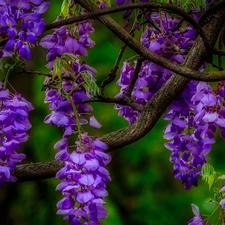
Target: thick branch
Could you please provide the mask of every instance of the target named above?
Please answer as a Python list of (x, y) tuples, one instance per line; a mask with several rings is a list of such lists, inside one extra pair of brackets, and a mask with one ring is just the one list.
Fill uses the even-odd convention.
[(55, 177), (55, 176), (59, 169), (63, 167), (63, 163), (60, 161), (53, 160), (51, 161), (39, 163), (33, 163), (18, 165), (17, 166), (15, 171), (13, 171), (12, 175), (16, 176), (19, 182), (30, 181), (38, 180), (42, 179), (46, 179), (50, 178)]
[[(132, 143), (138, 140), (149, 132), (154, 126), (158, 120), (172, 101), (179, 95), (186, 86), (190, 80), (189, 80), (178, 75), (173, 75), (166, 83), (152, 98), (147, 104), (144, 108), (139, 119), (135, 123), (130, 126), (120, 130), (111, 133), (102, 137), (101, 140), (105, 142), (109, 147), (109, 151), (123, 147)], [(18, 181), (41, 179), (51, 177), (62, 167), (62, 163), (55, 161), (50, 162), (44, 162), (32, 164), (28, 164), (17, 166), (17, 170), (13, 174), (18, 177)], [(204, 26), (204, 30), (207, 31), (209, 43), (214, 46), (218, 36), (221, 28), (223, 24), (223, 19), (225, 16), (225, 6), (220, 8), (215, 13), (210, 22)], [(197, 70), (203, 63), (206, 52), (202, 40), (198, 38), (189, 53), (184, 63), (185, 66), (192, 68)], [(109, 27), (113, 26), (115, 22), (108, 16), (105, 16), (100, 19), (103, 19), (106, 26)], [(87, 10), (93, 10), (87, 0), (78, 0)]]
[(216, 0), (218, 1), (214, 1), (213, 4), (212, 2), (209, 8), (203, 13), (199, 21), (199, 24), (202, 26), (207, 23), (210, 19), (210, 18), (214, 12), (218, 11), (216, 10), (222, 7), (224, 7), (225, 3), (225, 0)]
[[(181, 77), (177, 75), (173, 75), (168, 81), (153, 97), (150, 101), (145, 107), (139, 119), (133, 124), (129, 127), (115, 132), (108, 135), (104, 136), (102, 140), (107, 143), (110, 149), (113, 149), (125, 146), (139, 139), (152, 129), (155, 124), (162, 114), (166, 109), (171, 102), (180, 94), (189, 81), (188, 79)], [(145, 58), (150, 60), (153, 62), (166, 68), (172, 68), (179, 73), (182, 73), (179, 71), (190, 72), (192, 75), (192, 70), (195, 74), (197, 72), (188, 68), (191, 68), (197, 70), (202, 64), (205, 58), (206, 51), (203, 44), (202, 40), (198, 38), (188, 55), (183, 67), (175, 63), (171, 63), (168, 59), (162, 61), (160, 56), (146, 49), (137, 41), (133, 38), (119, 26), (119, 25), (107, 15), (100, 17), (100, 20), (113, 32), (123, 41), (130, 47)], [(219, 9), (208, 24), (204, 26), (204, 31), (207, 31), (209, 41), (211, 46), (214, 46), (221, 28), (223, 24), (223, 19), (225, 15), (225, 6)], [(97, 10), (95, 5), (89, 1), (85, 0), (76, 0), (76, 2), (89, 11)], [(204, 73), (205, 76), (208, 73)]]

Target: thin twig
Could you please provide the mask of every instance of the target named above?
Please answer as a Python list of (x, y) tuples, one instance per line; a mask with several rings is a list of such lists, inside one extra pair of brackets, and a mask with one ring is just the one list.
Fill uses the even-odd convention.
[[(129, 98), (125, 99), (117, 98), (112, 98), (100, 96), (98, 96), (98, 100), (94, 100), (96, 101), (110, 103), (114, 103), (122, 105), (126, 105), (131, 107), (136, 110), (140, 112), (143, 110), (143, 106), (139, 105), (132, 100), (133, 99), (127, 99)], [(92, 101), (91, 99), (90, 101)]]
[(141, 69), (141, 66), (144, 60), (144, 58), (143, 57), (139, 57), (137, 60), (136, 66), (134, 71), (133, 76), (130, 83), (129, 87), (125, 95), (126, 95), (126, 97), (130, 98), (131, 96), (131, 94), (134, 88), (134, 86), (138, 78), (139, 73)]
[(28, 70), (25, 70), (17, 72), (11, 74), (11, 76), (16, 75), (23, 74), (38, 75), (47, 77), (51, 77), (52, 75), (48, 73), (39, 72), (39, 71)]
[[(104, 96), (104, 90), (105, 86), (109, 84), (115, 80), (117, 71), (118, 71), (120, 62), (121, 62), (122, 58), (123, 55), (126, 49), (127, 45), (125, 44), (124, 43), (120, 50), (115, 64), (113, 69), (112, 69), (108, 75), (102, 82), (100, 86), (99, 92), (100, 94), (100, 96)], [(133, 36), (131, 37), (134, 37), (134, 32), (136, 29), (134, 24), (137, 22), (135, 20), (134, 23), (129, 33), (131, 33), (129, 34)]]
[(214, 54), (225, 56), (225, 50), (222, 50), (214, 48), (213, 51)]
[(114, 81), (115, 77), (116, 79), (116, 74), (119, 68), (119, 64), (121, 60), (127, 46), (125, 43), (121, 48), (119, 53), (115, 64), (113, 69), (112, 69), (108, 75), (102, 82), (100, 86), (99, 91), (100, 95), (103, 96), (104, 94), (104, 90), (105, 86), (109, 84)]

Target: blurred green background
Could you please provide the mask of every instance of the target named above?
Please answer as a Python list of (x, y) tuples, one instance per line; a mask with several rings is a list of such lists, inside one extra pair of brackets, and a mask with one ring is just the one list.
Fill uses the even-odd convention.
[[(148, 135), (137, 142), (122, 149), (119, 149), (111, 153), (112, 160), (108, 167), (113, 181), (107, 184), (109, 196), (105, 199), (107, 203), (106, 207), (109, 212), (109, 217), (102, 222), (102, 225), (165, 225), (169, 224), (176, 225), (186, 224), (189, 219), (193, 217), (191, 209), (191, 203), (196, 203), (204, 214), (209, 214), (216, 205), (206, 203), (209, 197), (212, 197), (212, 192), (209, 192), (208, 187), (200, 180), (198, 188), (192, 188), (189, 192), (185, 191), (181, 182), (174, 179), (172, 175), (172, 169), (173, 165), (169, 162), (170, 151), (164, 148), (163, 130), (166, 124), (164, 120), (160, 120)], [(53, 178), (52, 179), (30, 182), (6, 184), (4, 189), (0, 191), (0, 225), (62, 225), (69, 224), (62, 217), (56, 215), (56, 204), (62, 197), (60, 192), (56, 192), (55, 188), (59, 181)], [(45, 161), (54, 159), (55, 152), (53, 148), (55, 142), (59, 140), (62, 134), (61, 130), (43, 123), (44, 118), (49, 112), (47, 105), (43, 104), (44, 98), (44, 94), (41, 90), (44, 77), (28, 75), (23, 75), (11, 77), (10, 81), (14, 88), (26, 98), (34, 104), (35, 110), (31, 112), (31, 116), (32, 128), (29, 132), (30, 138), (28, 142), (23, 144), (23, 149), (20, 151), (26, 152), (27, 158), (25, 162), (32, 162)], [(89, 56), (84, 59), (90, 65), (97, 69), (96, 77), (100, 85), (102, 78), (106, 76), (113, 67), (122, 43), (109, 31), (101, 24), (95, 23), (96, 33), (91, 37), (96, 41), (96, 46), (89, 51)], [(124, 119), (117, 116), (118, 112), (113, 109), (113, 104), (105, 104), (95, 103), (93, 106), (96, 117), (104, 126), (99, 130), (90, 131), (95, 135), (100, 136), (128, 125)], [(217, 133), (218, 140), (209, 156), (212, 160), (208, 161), (219, 171), (224, 174), (224, 141), (219, 138)], [(48, 72), (44, 65), (46, 64), (45, 56), (46, 51), (36, 46), (33, 52), (33, 60), (29, 62), (28, 68), (44, 72)], [(51, 1), (51, 6), (49, 10), (45, 15), (48, 23), (52, 23), (60, 11), (61, 1)], [(112, 97), (117, 93), (119, 89), (114, 83), (107, 86), (106, 94)], [(128, 50), (124, 56), (124, 59), (130, 58), (134, 53)], [(118, 14), (112, 16), (118, 19)]]

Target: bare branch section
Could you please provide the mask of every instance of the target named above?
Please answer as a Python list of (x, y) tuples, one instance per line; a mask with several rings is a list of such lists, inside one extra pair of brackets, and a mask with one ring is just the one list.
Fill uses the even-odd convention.
[(31, 163), (27, 164), (17, 165), (16, 170), (12, 172), (12, 175), (17, 177), (17, 178), (19, 182), (32, 181), (43, 179), (46, 179), (54, 177), (59, 170), (59, 169), (63, 167), (63, 163), (60, 161), (53, 160), (51, 161), (39, 163)]
[[(175, 74), (167, 82), (152, 98), (146, 105), (142, 111), (140, 118), (133, 124), (125, 128), (108, 134), (102, 137), (101, 140), (109, 146), (109, 151), (123, 147), (132, 143), (140, 139), (148, 133), (154, 126), (171, 102), (179, 95), (189, 82), (190, 80)], [(45, 162), (20, 165), (13, 173), (18, 179), (18, 181), (24, 181), (48, 178), (53, 177), (58, 170), (62, 167), (62, 163), (55, 161)], [(223, 19), (225, 16), (225, 6), (218, 8), (209, 22), (203, 27), (204, 31), (207, 31), (207, 37), (211, 46), (214, 46), (223, 24)], [(186, 67), (196, 70), (201, 66), (205, 58), (206, 51), (201, 38), (198, 38), (189, 53), (183, 65)], [(125, 43), (133, 49), (137, 50), (138, 53), (142, 52), (143, 48), (138, 42), (138, 44), (126, 34), (119, 33), (118, 37), (122, 39)], [(109, 16), (102, 16), (100, 18), (108, 28), (117, 34), (118, 26)], [(95, 6), (86, 0), (76, 0), (80, 5), (89, 11), (96, 10)], [(152, 57), (151, 52), (145, 49), (142, 55), (147, 59)], [(176, 66), (175, 64), (175, 70), (180, 70)], [(156, 64), (159, 61), (155, 60)], [(121, 33), (124, 33), (123, 29)], [(185, 68), (180, 66), (179, 68)]]

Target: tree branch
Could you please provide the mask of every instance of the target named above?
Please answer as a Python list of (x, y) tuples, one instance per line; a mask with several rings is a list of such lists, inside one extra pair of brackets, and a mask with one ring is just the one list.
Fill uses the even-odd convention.
[(128, 89), (126, 93), (125, 94), (126, 97), (130, 98), (136, 82), (138, 78), (139, 73), (141, 69), (142, 64), (144, 60), (142, 57), (139, 57), (137, 60), (136, 66), (134, 71), (132, 80), (131, 81)]
[[(190, 80), (175, 74), (171, 77), (161, 89), (156, 93), (146, 105), (143, 110), (140, 117), (136, 122), (131, 125), (127, 127), (114, 132), (107, 134), (100, 139), (107, 144), (109, 148), (109, 151), (123, 147), (132, 143), (138, 140), (147, 134), (153, 127), (172, 101), (179, 95), (189, 82)], [(26, 164), (17, 166), (17, 168), (12, 174), (17, 177), (19, 181), (24, 181), (40, 179), (52, 177), (62, 166), (62, 163), (55, 161), (45, 162)], [(207, 32), (209, 42), (211, 46), (214, 46), (218, 36), (221, 28), (223, 24), (223, 19), (221, 19), (225, 17), (225, 5), (217, 10), (211, 20), (205, 25), (203, 29)], [(202, 64), (206, 53), (204, 45), (201, 39), (198, 38), (189, 53), (183, 65), (197, 70)], [(109, 16), (105, 16), (100, 18), (104, 20), (104, 24), (108, 27), (111, 27), (115, 23)], [(86, 0), (76, 0), (84, 7), (88, 10), (93, 10), (92, 5)]]
[[(104, 16), (100, 16), (102, 22), (122, 40), (128, 46), (136, 52), (145, 58), (171, 71), (187, 78), (197, 80), (211, 82), (220, 81), (225, 79), (225, 71), (215, 72), (209, 72), (207, 73), (189, 69), (189, 68), (182, 66), (163, 57), (155, 53), (148, 50), (143, 46), (129, 34), (119, 25), (113, 20), (109, 16), (108, 19), (104, 19)], [(66, 20), (55, 22), (57, 25), (55, 23), (54, 27), (59, 27), (63, 25), (70, 24), (72, 20), (77, 22), (85, 20), (81, 18), (86, 18), (84, 14), (79, 17), (71, 18)], [(169, 4), (155, 3), (149, 3), (148, 8), (152, 4), (152, 7), (159, 8), (159, 7), (164, 8), (173, 8), (175, 7)], [(102, 10), (98, 10), (100, 9), (90, 2), (91, 4), (87, 3), (97, 15), (98, 12), (101, 15)], [(146, 8), (147, 3), (144, 5), (139, 3), (133, 8), (142, 6)], [(79, 0), (75, 1), (81, 5), (86, 3)], [(204, 31), (198, 33), (205, 36)], [(207, 59), (207, 53), (206, 51), (204, 58)], [(178, 8), (176, 6), (177, 12), (181, 10)], [(210, 48), (210, 42), (206, 45)], [(203, 37), (204, 43), (207, 38)], [(5, 39), (0, 44), (3, 42), (5, 43)], [(93, 18), (93, 16), (88, 15)], [(107, 12), (105, 11), (103, 14)], [(203, 29), (199, 27), (199, 29)], [(198, 26), (200, 25), (195, 25)]]
[[(200, 25), (187, 13), (183, 10), (171, 4), (161, 3), (142, 2), (144, 3), (136, 3), (125, 5), (123, 5), (111, 8), (100, 10), (96, 6), (96, 10), (95, 10), (88, 14), (84, 14), (76, 17), (70, 18), (63, 20), (54, 22), (50, 24), (45, 25), (45, 31), (61, 27), (62, 26), (68, 25), (83, 21), (100, 16), (118, 12), (127, 10), (128, 9), (135, 9), (139, 8), (140, 9), (144, 8), (159, 9), (163, 9), (173, 13), (175, 13), (180, 16), (185, 20), (189, 22), (199, 33), (203, 40), (206, 46), (207, 52), (207, 57), (211, 62), (211, 47), (209, 44), (205, 34), (202, 29)], [(7, 43), (8, 39), (3, 39), (5, 40), (0, 41), (0, 46), (4, 46)]]

